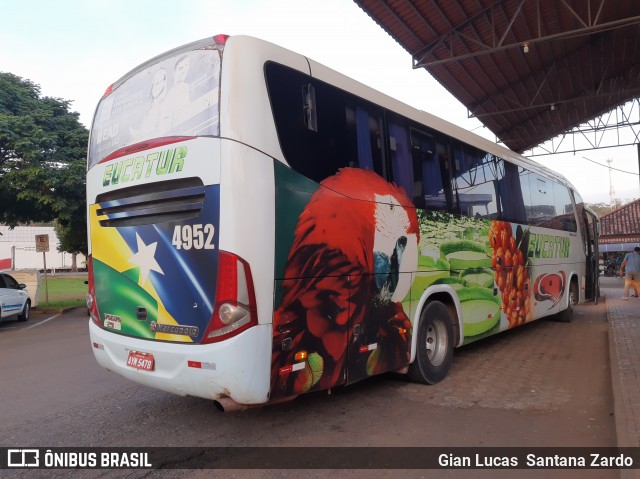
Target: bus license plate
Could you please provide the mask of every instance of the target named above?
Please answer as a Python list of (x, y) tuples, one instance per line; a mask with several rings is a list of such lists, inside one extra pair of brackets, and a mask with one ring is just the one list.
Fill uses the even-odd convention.
[(140, 370), (149, 371), (154, 371), (154, 358), (152, 354), (148, 353), (141, 352), (135, 351), (130, 351), (128, 357), (127, 362), (127, 366)]

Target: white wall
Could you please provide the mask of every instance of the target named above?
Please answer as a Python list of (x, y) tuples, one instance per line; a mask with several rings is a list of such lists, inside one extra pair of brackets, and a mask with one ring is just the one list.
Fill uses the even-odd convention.
[[(19, 226), (12, 229), (4, 225), (0, 225), (0, 260), (13, 258), (13, 269), (44, 269), (43, 253), (36, 251), (35, 236), (45, 234), (49, 235), (49, 250), (46, 254), (46, 264), (48, 270), (69, 269), (72, 263), (72, 255), (68, 253), (62, 253), (57, 250), (59, 243), (58, 239), (52, 226)], [(77, 268), (86, 268), (84, 255), (77, 255)]]

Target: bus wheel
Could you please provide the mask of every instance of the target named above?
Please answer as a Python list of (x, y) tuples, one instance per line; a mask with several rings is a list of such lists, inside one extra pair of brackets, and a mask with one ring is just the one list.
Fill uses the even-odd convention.
[(568, 322), (572, 321), (574, 313), (574, 308), (578, 302), (579, 296), (578, 286), (576, 281), (571, 281), (569, 291), (568, 305), (567, 308), (556, 315), (556, 320), (560, 322)]
[(436, 384), (446, 377), (452, 361), (453, 351), (453, 331), (449, 309), (439, 301), (432, 301), (424, 308), (421, 315), (418, 330), (416, 356), (414, 362), (409, 366), (408, 376), (413, 381), (428, 384)]

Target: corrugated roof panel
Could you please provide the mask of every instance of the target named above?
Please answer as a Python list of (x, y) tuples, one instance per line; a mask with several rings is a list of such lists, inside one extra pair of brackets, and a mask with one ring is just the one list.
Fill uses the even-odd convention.
[[(572, 0), (560, 1), (552, 0), (454, 0), (353, 0), (418, 61), (430, 63), (455, 58), (455, 60), (427, 66), (429, 72), (514, 151), (524, 151), (634, 98), (640, 97), (640, 2), (635, 0), (619, 0), (615, 2)], [(603, 26), (607, 28), (585, 32), (583, 28)], [(581, 28), (583, 33), (567, 36), (571, 32), (577, 33)]]

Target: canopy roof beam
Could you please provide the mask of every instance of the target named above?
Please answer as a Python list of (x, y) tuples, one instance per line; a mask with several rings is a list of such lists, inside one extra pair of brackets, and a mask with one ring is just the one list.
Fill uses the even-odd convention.
[[(522, 14), (522, 6), (526, 0), (521, 0), (503, 32), (497, 32), (493, 18), (497, 9), (503, 12), (500, 2), (491, 6), (480, 14), (461, 25), (450, 30), (442, 35), (435, 41), (413, 55), (413, 69), (426, 68), (476, 57), (516, 48), (527, 50), (536, 43), (567, 39), (574, 37), (588, 35), (602, 31), (625, 27), (640, 22), (640, 16), (635, 16), (602, 23), (599, 23), (600, 14), (596, 15), (594, 19), (588, 18), (586, 22), (563, 0), (562, 5), (571, 12), (571, 16), (579, 19), (580, 28), (547, 35), (542, 34), (541, 22), (539, 8), (537, 10), (537, 33), (529, 38), (519, 38), (516, 42), (505, 43), (508, 34), (513, 32), (512, 27), (517, 17)], [(480, 17), (485, 17), (491, 24), (493, 28), (491, 44), (470, 36), (465, 33)], [(605, 0), (601, 0), (600, 11)], [(538, 6), (539, 0), (535, 0)]]

